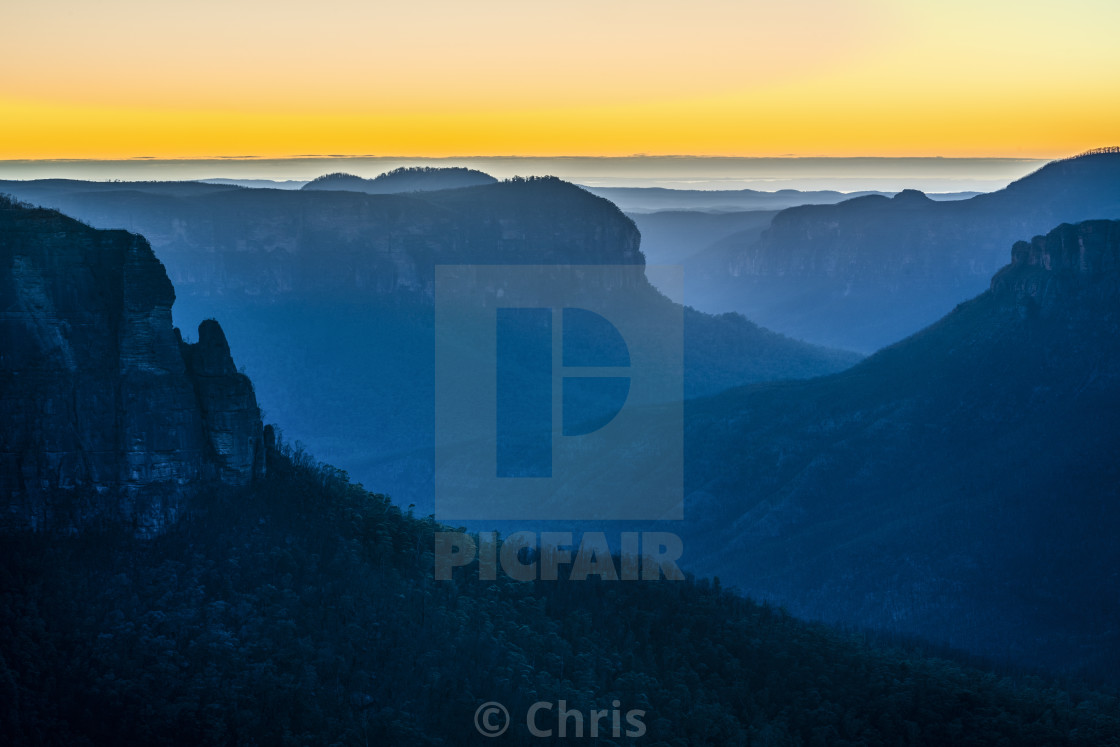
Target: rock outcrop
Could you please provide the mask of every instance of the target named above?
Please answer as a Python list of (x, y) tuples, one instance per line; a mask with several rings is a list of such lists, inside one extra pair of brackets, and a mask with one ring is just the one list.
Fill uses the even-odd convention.
[(1006, 263), (1006, 248), (1018, 239), (1050, 230), (1061, 223), (1120, 218), (1120, 154), (1094, 153), (1050, 164), (1001, 190), (964, 200), (934, 201), (910, 189), (892, 197), (864, 196), (834, 205), (805, 205), (780, 212), (761, 236), (719, 255), (724, 265), (709, 268), (710, 281), (705, 292), (762, 325), (813, 342), (870, 352), (897, 341), (936, 321), (959, 303), (984, 291), (992, 275)]
[[(1089, 310), (1100, 315), (1096, 299), (1103, 298), (1114, 302), (1120, 295), (1120, 221), (1097, 220), (1073, 225), (1063, 224), (1047, 234), (1034, 237), (1031, 241), (1019, 241), (1012, 248), (1012, 262), (993, 277), (990, 287), (994, 295), (1012, 299), (1030, 313), (1067, 315), (1076, 310)], [(1074, 295), (1081, 296), (1079, 305), (1067, 304), (1065, 300)]]
[[(348, 191), (248, 189), (197, 183), (127, 183), (62, 181), (0, 182), (0, 191), (56, 209), (102, 228), (122, 228), (147, 237), (176, 287), (175, 319), (184, 325), (218, 315), (240, 364), (250, 372), (260, 402), (321, 460), (345, 466), (354, 478), (429, 512), (432, 504), (435, 338), (434, 283), (436, 265), (622, 265), (607, 273), (602, 289), (583, 288), (589, 294), (639, 282), (633, 296), (611, 292), (615, 303), (649, 304), (651, 309), (670, 305), (635, 270), (645, 265), (637, 226), (610, 202), (555, 178), (515, 179), (471, 188), (375, 196)], [(685, 393), (695, 397), (753, 381), (830, 374), (857, 362), (859, 356), (816, 348), (769, 332), (736, 315), (713, 317), (688, 310), (684, 312)]]
[(184, 343), (182, 349), (188, 375), (193, 382), (204, 428), (221, 482), (242, 486), (264, 472), (264, 451), (260, 413), (249, 377), (237, 372), (224, 333), (217, 321), (210, 319), (202, 322), (198, 328), (199, 340), (193, 344)]
[(51, 210), (34, 209), (0, 198), (0, 416), (5, 424), (0, 434), (0, 527), (71, 531), (94, 524), (127, 524), (143, 537), (158, 534), (184, 511), (191, 497), (213, 482), (244, 485), (264, 472), (260, 414), (249, 379), (236, 371), (220, 328), (213, 320), (202, 323), (197, 344), (184, 344), (170, 317), (175, 294), (163, 267), (144, 238), (122, 231), (98, 231)]
[(1120, 670), (1120, 597), (1115, 593), (1120, 554), (1120, 331), (1120, 220), (1068, 224), (1012, 246), (1012, 262), (993, 277), (991, 288), (925, 329), (835, 376), (734, 390), (693, 403), (686, 416), (686, 523), (680, 531), (697, 574), (714, 573), (751, 596), (772, 600), (801, 616), (913, 635), (1024, 664), (1105, 676)]

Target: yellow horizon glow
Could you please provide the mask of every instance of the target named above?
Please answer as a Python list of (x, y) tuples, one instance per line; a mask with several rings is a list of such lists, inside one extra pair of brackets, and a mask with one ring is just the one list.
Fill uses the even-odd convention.
[(706, 0), (685, 5), (667, 0), (571, 0), (564, 2), (412, 0), (390, 6), (335, 0), (306, 4), (285, 0), (202, 0), (188, 4), (111, 0), (98, 4), (45, 0), (7, 10), (0, 59), (8, 72), (0, 86), (0, 159), (289, 157), (301, 154), (603, 156), (684, 154), (743, 156), (970, 156), (1057, 157), (1120, 141), (1120, 48), (1112, 42), (1120, 6), (1098, 0), (967, 3), (959, 0), (902, 4), (876, 0), (788, 0), (783, 5)]

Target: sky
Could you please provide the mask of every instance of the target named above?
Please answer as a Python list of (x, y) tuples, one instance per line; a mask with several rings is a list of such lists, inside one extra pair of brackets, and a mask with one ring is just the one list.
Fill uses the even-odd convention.
[(155, 2), (148, 0), (39, 0), (6, 6), (0, 36), (0, 160), (261, 157), (344, 155), (439, 157), (475, 155), (604, 156), (689, 154), (735, 156), (916, 156), (1053, 158), (1120, 141), (1120, 46), (1115, 43), (1120, 4), (1111, 0), (1013, 1), (753, 0), (471, 0), (315, 0), (206, 0)]

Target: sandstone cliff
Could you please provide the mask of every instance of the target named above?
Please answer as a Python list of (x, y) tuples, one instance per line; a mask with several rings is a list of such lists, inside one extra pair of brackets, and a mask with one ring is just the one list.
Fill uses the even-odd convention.
[(1006, 248), (1018, 239), (1044, 232), (1059, 224), (1120, 217), (1120, 154), (1095, 153), (1050, 164), (1004, 189), (964, 200), (934, 201), (915, 191), (903, 191), (894, 197), (866, 196), (833, 205), (808, 205), (779, 212), (762, 236), (720, 255), (722, 266), (709, 267), (710, 295), (762, 325), (809, 341), (870, 352), (899, 340), (936, 321), (957, 304), (984, 291), (990, 278), (1006, 263)]
[(935, 324), (835, 376), (735, 390), (692, 404), (686, 418), (686, 491), (690, 521), (681, 532), (696, 573), (716, 573), (751, 596), (775, 600), (797, 615), (925, 637), (976, 652), (994, 652), (1033, 664), (1084, 672), (1118, 672), (1120, 644), (1120, 597), (1115, 593), (1120, 554), (1120, 364), (1120, 220), (1063, 225), (1012, 247), (1010, 264), (994, 276), (990, 290), (959, 306)]
[(632, 264), (645, 262), (639, 250), (640, 235), (633, 223), (608, 202), (557, 179), (543, 178), (434, 192), (374, 195), (345, 191), (293, 191), (233, 188), (206, 184), (152, 183), (99, 183), (52, 180), (37, 182), (0, 182), (0, 189), (28, 202), (54, 208), (101, 228), (122, 228), (145, 236), (154, 246), (180, 296), (179, 313), (211, 313), (213, 299), (307, 300), (325, 295), (365, 302), (378, 297), (391, 297), (394, 303), (406, 296), (431, 300), (435, 264)]
[[(990, 287), (994, 295), (1011, 298), (1018, 302), (1025, 313), (1064, 314), (1091, 310), (1101, 319), (1099, 300), (1115, 302), (1120, 293), (1120, 221), (1097, 220), (1073, 225), (1063, 224), (1045, 235), (1035, 236), (1030, 242), (1020, 241), (1013, 246), (1011, 263), (993, 277)], [(1074, 295), (1081, 297), (1079, 304), (1070, 304), (1065, 302)], [(1115, 310), (1103, 318), (1116, 318)]]
[[(626, 266), (606, 274), (602, 289), (583, 288), (589, 294), (639, 281), (634, 295), (614, 294), (617, 302), (649, 304), (651, 309), (669, 306), (633, 269), (644, 266), (637, 226), (609, 202), (554, 178), (519, 180), (453, 190), (384, 195), (339, 191), (247, 189), (192, 183), (100, 183), (54, 180), (0, 183), (0, 190), (72, 215), (101, 228), (122, 228), (146, 236), (176, 287), (175, 322), (187, 330), (211, 315), (219, 317), (240, 364), (250, 372), (260, 402), (320, 459), (346, 468), (355, 478), (430, 513), (432, 502), (435, 340), (434, 283), (436, 265), (594, 264)], [(857, 361), (858, 356), (824, 350), (776, 335), (734, 315), (715, 317), (684, 310), (685, 391), (688, 396), (707, 395), (745, 382), (833, 373)]]
[(211, 320), (201, 325), (197, 344), (184, 344), (170, 320), (175, 290), (145, 239), (123, 231), (98, 231), (53, 211), (29, 208), (0, 198), (0, 416), (5, 424), (0, 434), (0, 527), (71, 531), (97, 523), (124, 523), (143, 536), (155, 535), (182, 513), (191, 497), (212, 482), (245, 484), (264, 471), (260, 415), (249, 379), (236, 372), (219, 326)]

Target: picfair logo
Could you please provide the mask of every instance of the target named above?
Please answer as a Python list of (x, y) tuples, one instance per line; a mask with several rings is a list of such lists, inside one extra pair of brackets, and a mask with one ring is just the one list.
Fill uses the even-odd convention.
[(553, 415), (553, 390), (558, 373), (553, 358), (553, 330), (558, 321), (561, 328), (562, 365), (560, 370), (561, 418), (560, 438), (577, 438), (601, 429), (614, 419), (624, 406), (630, 390), (630, 353), (619, 330), (599, 313), (576, 307), (559, 309), (510, 307), (496, 309), (497, 352), (496, 357), (496, 447), (497, 477), (552, 477)]
[(681, 519), (682, 471), (683, 311), (652, 289), (641, 265), (439, 266), (436, 272), (436, 515), (439, 520), (514, 519)]

